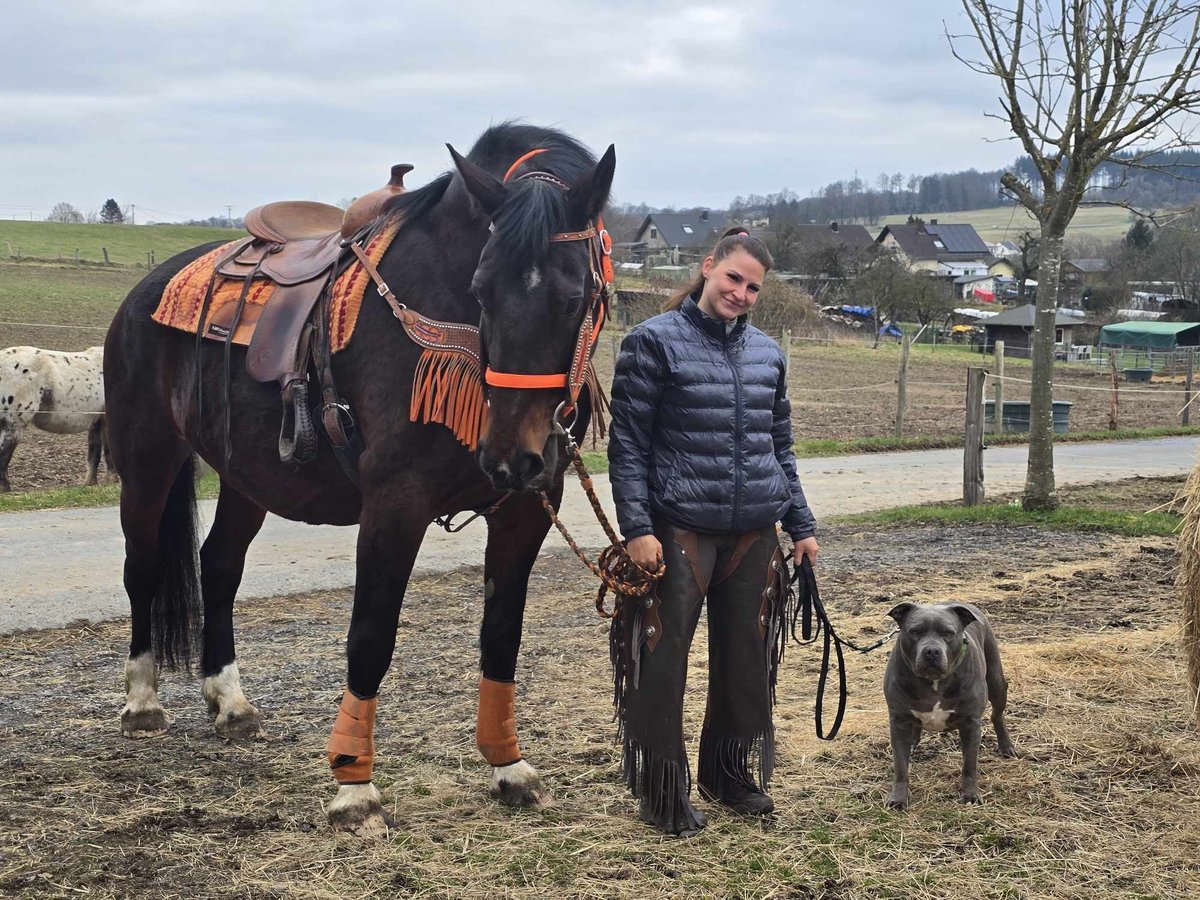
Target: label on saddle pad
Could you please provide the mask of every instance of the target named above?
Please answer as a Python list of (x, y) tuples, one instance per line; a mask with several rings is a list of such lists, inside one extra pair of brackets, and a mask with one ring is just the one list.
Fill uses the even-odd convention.
[[(216, 265), (240, 240), (221, 246), (189, 263), (169, 281), (151, 318), (157, 323), (195, 334), (200, 324), (200, 317)], [(339, 276), (330, 289), (330, 314), (329, 331), (332, 350), (336, 353), (347, 346), (353, 334), (365, 289), (371, 280), (357, 259)], [(212, 297), (202, 333), (205, 338), (223, 341), (227, 339), (237, 304), (243, 292), (244, 279), (218, 278), (213, 287)], [(249, 346), (259, 317), (278, 286), (267, 278), (255, 278), (246, 296), (241, 318), (233, 335), (233, 344)], [(364, 249), (374, 265), (378, 265), (398, 230), (399, 225), (394, 224), (376, 234)]]

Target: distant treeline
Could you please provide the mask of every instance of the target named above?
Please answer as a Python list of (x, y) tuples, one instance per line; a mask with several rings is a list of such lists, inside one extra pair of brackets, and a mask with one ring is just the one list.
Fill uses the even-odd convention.
[[(773, 223), (794, 222), (856, 221), (874, 225), (884, 216), (912, 214), (923, 215), (1008, 205), (1014, 202), (1001, 191), (1000, 179), (1005, 169), (981, 172), (971, 169), (952, 173), (938, 173), (925, 176), (883, 173), (871, 180), (858, 177), (825, 185), (814, 196), (803, 198), (786, 189), (777, 194), (738, 196), (730, 204), (730, 214), (740, 218), (769, 217)], [(1125, 159), (1136, 159), (1137, 168), (1114, 162), (1103, 163), (1095, 170), (1087, 199), (1126, 202), (1147, 210), (1186, 206), (1200, 199), (1200, 150), (1177, 150), (1145, 156), (1124, 155)], [(1029, 157), (1020, 157), (1009, 167), (1040, 193), (1040, 179)]]

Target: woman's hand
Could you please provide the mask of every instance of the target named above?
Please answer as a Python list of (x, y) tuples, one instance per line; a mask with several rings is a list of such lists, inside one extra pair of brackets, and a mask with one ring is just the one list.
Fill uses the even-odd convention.
[(796, 565), (800, 565), (805, 555), (807, 555), (812, 563), (816, 562), (819, 551), (819, 546), (815, 537), (809, 537), (795, 542), (793, 547), (792, 556), (793, 561)]
[(640, 567), (648, 573), (654, 573), (662, 563), (663, 557), (662, 546), (659, 540), (652, 534), (647, 534), (632, 539), (627, 542), (627, 551), (631, 559)]

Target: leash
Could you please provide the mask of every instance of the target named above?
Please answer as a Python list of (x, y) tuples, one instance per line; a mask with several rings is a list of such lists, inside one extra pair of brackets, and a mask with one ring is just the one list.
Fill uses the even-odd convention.
[[(811, 561), (806, 555), (800, 564), (793, 566), (793, 573), (788, 583), (789, 591), (796, 591), (798, 603), (790, 627), (793, 640), (802, 645), (814, 644), (819, 636), (823, 636), (822, 658), (816, 696), (814, 721), (817, 738), (831, 742), (840, 730), (848, 699), (847, 677), (843, 647), (864, 654), (878, 649), (894, 637), (898, 628), (866, 647), (861, 647), (837, 634), (821, 599)], [(838, 672), (838, 707), (832, 724), (827, 735), (823, 723), (824, 703), (831, 659), (831, 650), (836, 653)], [(797, 618), (800, 626), (800, 636), (796, 634)]]

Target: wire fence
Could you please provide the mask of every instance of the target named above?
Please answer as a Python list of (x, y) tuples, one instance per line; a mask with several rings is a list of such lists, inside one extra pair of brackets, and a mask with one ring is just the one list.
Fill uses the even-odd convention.
[[(833, 439), (950, 437), (962, 433), (968, 366), (981, 364), (995, 369), (995, 359), (970, 352), (966, 344), (936, 349), (929, 345), (912, 345), (907, 365), (901, 370), (899, 346), (893, 341), (877, 341), (875, 337), (792, 335), (785, 329), (772, 335), (786, 350), (789, 368), (788, 392), (792, 402), (794, 432), (798, 440), (809, 438)], [(1195, 392), (1185, 379), (1191, 351), (1138, 351), (1098, 348), (1090, 361), (1056, 365), (1053, 389), (1055, 401), (1070, 406), (1070, 431), (1086, 431), (1187, 425)], [(54, 334), (101, 335), (108, 326), (2, 319), (0, 326), (0, 346), (12, 328), (14, 337), (45, 333), (38, 346), (70, 343), (70, 338), (55, 339)], [(1027, 367), (1012, 374), (987, 373), (987, 391), (991, 394), (998, 382), (1004, 385), (1005, 417), (1010, 403), (1027, 403), (1031, 383), (1029, 363), (1013, 363)], [(609, 385), (623, 332), (613, 329), (609, 340), (600, 342), (596, 365), (602, 383)], [(871, 349), (878, 353), (847, 352)]]

